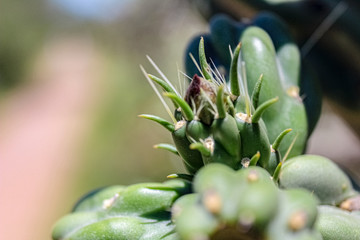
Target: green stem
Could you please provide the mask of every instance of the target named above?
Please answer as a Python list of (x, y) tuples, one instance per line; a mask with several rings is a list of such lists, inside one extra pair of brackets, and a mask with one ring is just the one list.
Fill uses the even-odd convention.
[(231, 63), (230, 70), (230, 77), (229, 75), (230, 83), (231, 93), (236, 96), (240, 96), (240, 90), (238, 78), (237, 69), (239, 55), (241, 47), (241, 43), (239, 43), (236, 48), (234, 52), (234, 55)]
[(228, 110), (230, 115), (234, 117), (235, 117), (236, 112), (235, 109), (234, 105), (230, 98), (230, 97), (229, 95), (226, 99), (228, 106)]
[(186, 101), (175, 94), (173, 93), (163, 93), (164, 96), (168, 97), (174, 101), (179, 105), (182, 110), (183, 113), (186, 120), (190, 121), (194, 119), (194, 114), (191, 108)]
[(212, 81), (212, 76), (209, 65), (208, 64), (206, 58), (204, 45), (204, 41), (203, 37), (201, 37), (199, 45), (199, 59), (201, 68), (203, 75), (204, 76), (206, 80)]
[(163, 149), (168, 151), (177, 155), (179, 155), (179, 154), (175, 146), (170, 144), (162, 143), (158, 144), (153, 146), (155, 147), (153, 148), (158, 149)]
[(192, 182), (192, 181), (194, 177), (193, 175), (185, 174), (171, 174), (166, 177), (169, 179), (182, 179)]
[(282, 164), (282, 162), (280, 162), (277, 166), (274, 172), (273, 176), (273, 180), (276, 184), (278, 182), (279, 176), (281, 170)]
[(225, 109), (223, 93), (224, 93), (224, 86), (222, 85), (220, 86), (219, 86), (217, 94), (216, 103), (218, 115), (219, 118), (221, 119), (225, 118), (226, 114), (226, 110)]
[(262, 86), (263, 74), (261, 74), (254, 88), (252, 96), (252, 101), (254, 109), (256, 109), (258, 106), (260, 91)]
[(279, 146), (283, 139), (288, 133), (292, 131), (292, 129), (290, 128), (288, 129), (286, 129), (279, 134), (279, 135), (275, 140), (272, 145), (272, 148), (276, 151), (278, 150)]
[(167, 129), (171, 132), (173, 132), (175, 131), (175, 127), (174, 124), (173, 124), (162, 118), (157, 116), (146, 114), (143, 114), (139, 115), (139, 117), (147, 119), (154, 121), (158, 123)]
[(251, 118), (253, 124), (254, 123), (258, 123), (258, 122), (260, 119), (265, 110), (267, 109), (273, 104), (277, 102), (279, 98), (277, 97), (274, 98), (269, 100), (260, 105), (255, 111)]
[(259, 151), (255, 154), (254, 154), (250, 161), (249, 166), (256, 166), (257, 163), (260, 158), (260, 153)]
[(197, 150), (203, 155), (207, 157), (211, 156), (211, 151), (207, 148), (201, 143), (199, 142), (194, 143), (190, 144), (190, 149)]

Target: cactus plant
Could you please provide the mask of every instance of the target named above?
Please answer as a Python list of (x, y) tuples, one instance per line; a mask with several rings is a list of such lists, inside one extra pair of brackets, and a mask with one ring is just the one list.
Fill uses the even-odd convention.
[[(268, 130), (269, 139), (272, 143), (281, 131), (288, 128), (294, 129), (289, 135), (293, 137), (298, 134), (298, 138), (289, 157), (301, 154), (305, 150), (307, 139), (311, 134), (319, 117), (321, 106), (321, 95), (316, 78), (312, 76), (306, 65), (302, 66), (300, 52), (294, 42), (286, 25), (275, 15), (268, 13), (261, 13), (247, 23), (236, 22), (227, 16), (217, 14), (210, 22), (210, 33), (203, 35), (207, 43), (207, 56), (220, 68), (225, 72), (225, 76), (230, 76), (230, 55), (224, 50), (230, 47), (234, 49), (239, 41), (243, 43), (241, 58), (246, 64), (246, 69), (249, 92), (251, 94), (260, 75), (263, 74), (263, 90), (259, 97), (259, 104), (276, 96), (281, 98), (279, 102), (264, 113), (263, 119)], [(190, 76), (198, 72), (189, 56), (185, 60), (186, 71)], [(200, 37), (195, 37), (186, 48), (197, 58), (197, 44)], [(284, 155), (289, 146), (289, 142), (281, 145), (279, 151)]]
[[(360, 239), (360, 194), (354, 190), (348, 177), (330, 160), (321, 156), (302, 155), (309, 134), (307, 112), (299, 96), (299, 69), (298, 52), (295, 45), (284, 45), (276, 51), (268, 34), (259, 27), (248, 26), (241, 36), (241, 43), (237, 44), (231, 55), (227, 77), (221, 74), (215, 63), (207, 61), (206, 38), (201, 38), (198, 44), (198, 63), (191, 54), (199, 73), (194, 75), (185, 93), (180, 93), (149, 57), (161, 77), (149, 74), (141, 67), (146, 78), (165, 106), (172, 122), (157, 116), (146, 114), (139, 115), (160, 124), (171, 133), (174, 144), (158, 144), (157, 148), (165, 149), (179, 156), (188, 172), (168, 175), (172, 179), (162, 183), (145, 183), (128, 186), (114, 186), (92, 192), (81, 199), (75, 206), (73, 212), (59, 220), (53, 228), (53, 240), (106, 239), (178, 239), (191, 240), (208, 239), (305, 240)], [(163, 97), (169, 98), (176, 109), (170, 110)], [(154, 82), (164, 91), (162, 96)], [(281, 151), (281, 146), (287, 147)]]
[(231, 0), (227, 1), (211, 0), (191, 0), (202, 15), (212, 23), (212, 17), (218, 14), (227, 14), (236, 19), (246, 18), (250, 19), (265, 11), (270, 11), (279, 15), (290, 26), (298, 45), (302, 46), (302, 58), (312, 69), (319, 77), (319, 83), (332, 108), (353, 128), (354, 132), (359, 138), (360, 134), (359, 107), (360, 100), (358, 92), (360, 71), (359, 65), (360, 61), (352, 60), (359, 56), (360, 48), (360, 40), (359, 27), (358, 23), (360, 18), (360, 5), (358, 1), (350, 0), (335, 1), (333, 0), (296, 0), (298, 1), (286, 0), (277, 1), (271, 0)]

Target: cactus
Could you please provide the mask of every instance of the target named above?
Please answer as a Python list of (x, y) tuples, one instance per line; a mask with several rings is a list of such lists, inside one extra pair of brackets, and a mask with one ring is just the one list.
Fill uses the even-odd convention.
[[(172, 124), (159, 117), (146, 114), (140, 116), (157, 122), (162, 125), (172, 133), (176, 148), (190, 174), (195, 174), (198, 169), (207, 164), (216, 162), (223, 163), (236, 170), (241, 168), (245, 164), (249, 164), (253, 156), (258, 161), (251, 164), (260, 165), (273, 174), (281, 158), (279, 147), (282, 140), (291, 129), (285, 129), (285, 125), (294, 124), (298, 128), (297, 135), (302, 143), (307, 134), (298, 129), (306, 129), (306, 120), (305, 111), (299, 99), (295, 99), (282, 92), (277, 91), (281, 84), (278, 77), (266, 77), (264, 76), (274, 74), (268, 71), (263, 74), (259, 74), (250, 97), (248, 90), (247, 63), (243, 59), (243, 55), (252, 50), (249, 46), (244, 51), (239, 43), (235, 49), (232, 59), (228, 86), (216, 68), (209, 67), (205, 53), (204, 40), (202, 37), (199, 43), (199, 57), (201, 77), (195, 74), (186, 92), (185, 96), (181, 96), (171, 84), (164, 80), (144, 72), (149, 81), (155, 82), (161, 86), (164, 91), (164, 96), (169, 97), (177, 108), (174, 114), (170, 114), (176, 123)], [(243, 40), (249, 45), (253, 42), (261, 43), (263, 47), (272, 43), (265, 31), (255, 27), (250, 27), (244, 33)], [(274, 51), (262, 53), (269, 56), (264, 59), (271, 61), (275, 64)], [(277, 130), (277, 134), (273, 141), (274, 149), (271, 144), (271, 137)], [(273, 112), (267, 115), (266, 121), (262, 119), (266, 112)], [(268, 67), (276, 70), (276, 65)], [(292, 105), (291, 110), (285, 109)], [(278, 121), (277, 127), (272, 126)], [(252, 73), (252, 79), (256, 73)], [(262, 100), (267, 96), (268, 100)]]
[(106, 240), (117, 239), (175, 239), (173, 230), (174, 226), (171, 222), (169, 209), (174, 201), (182, 195), (190, 192), (190, 184), (185, 181), (177, 180), (171, 180), (164, 183), (146, 183), (133, 185), (128, 187), (118, 186), (109, 187), (95, 193), (90, 194), (79, 202), (72, 213), (60, 219), (54, 227), (52, 235), (53, 239), (87, 239), (102, 239)]
[(290, 159), (284, 163), (281, 169), (279, 177), (279, 186), (283, 188), (304, 188), (314, 193), (320, 200), (322, 204), (338, 205), (345, 200), (358, 194), (353, 188), (350, 180), (343, 171), (339, 168), (330, 160), (324, 157), (312, 155), (303, 155)]
[(329, 206), (318, 206), (319, 213), (319, 217), (316, 223), (316, 228), (322, 235), (324, 239), (329, 240), (346, 239), (351, 240), (360, 239), (360, 217), (359, 212), (350, 213), (347, 211), (341, 210), (337, 208)]
[(182, 239), (206, 239), (210, 237), (214, 239), (272, 239), (276, 240), (307, 239), (322, 239), (320, 233), (314, 229), (317, 212), (317, 199), (312, 196), (310, 192), (303, 190), (279, 190), (271, 179), (270, 175), (260, 167), (253, 166), (236, 171), (222, 164), (212, 164), (202, 168), (194, 178), (193, 188), (195, 193), (183, 196), (175, 202), (172, 208), (174, 222), (178, 233)]
[[(128, 186), (114, 186), (94, 191), (85, 196), (75, 205), (73, 212), (60, 219), (54, 227), (52, 235), (54, 240), (107, 239), (136, 239), (195, 240), (204, 239), (307, 240), (360, 239), (360, 195), (353, 187), (349, 178), (330, 160), (324, 157), (311, 155), (301, 155), (305, 147), (309, 131), (307, 127), (310, 119), (298, 94), (299, 68), (298, 51), (295, 45), (283, 44), (281, 48), (275, 48), (269, 35), (259, 27), (249, 26), (242, 32), (241, 41), (232, 52), (229, 64), (228, 77), (223, 76), (213, 62), (209, 64), (207, 56), (208, 38), (201, 38), (198, 44), (199, 65), (191, 54), (200, 75), (195, 74), (185, 93), (180, 93), (159, 69), (153, 61), (149, 59), (162, 78), (149, 74), (141, 67), (146, 78), (164, 105), (172, 122), (157, 116), (145, 114), (139, 116), (159, 123), (171, 133), (175, 145), (159, 143), (156, 148), (168, 150), (181, 158), (188, 173), (168, 175), (169, 180), (163, 183), (145, 183)], [(169, 98), (174, 106), (173, 112), (166, 103), (164, 97)], [(163, 90), (162, 96), (154, 82)]]
[[(319, 117), (321, 109), (321, 94), (316, 79), (310, 73), (306, 66), (301, 67), (300, 51), (292, 39), (286, 25), (275, 15), (267, 13), (258, 14), (250, 23), (239, 23), (223, 15), (214, 16), (210, 22), (210, 33), (202, 35), (206, 41), (207, 57), (213, 61), (215, 65), (224, 71), (226, 79), (230, 79), (231, 71), (231, 59), (226, 50), (230, 46), (233, 50), (240, 40), (243, 44), (241, 57), (245, 64), (250, 95), (260, 75), (263, 74), (263, 89), (259, 97), (260, 104), (276, 96), (280, 98), (279, 103), (272, 106), (263, 114), (263, 119), (267, 128), (270, 142), (274, 142), (279, 133), (285, 129), (292, 128), (293, 130), (289, 135), (290, 139), (298, 135), (298, 138), (289, 156), (292, 157), (301, 154), (305, 149), (307, 139), (311, 134)], [(185, 60), (186, 72), (190, 76), (198, 72), (189, 56)], [(200, 37), (195, 37), (188, 46), (186, 51), (197, 57), (197, 43)], [(279, 152), (284, 155), (290, 144), (285, 142), (280, 147)]]

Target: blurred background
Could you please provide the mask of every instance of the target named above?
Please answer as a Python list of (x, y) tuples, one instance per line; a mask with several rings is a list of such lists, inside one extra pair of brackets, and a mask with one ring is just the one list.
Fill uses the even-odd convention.
[[(153, 149), (152, 145), (162, 142), (171, 142), (170, 134), (155, 123), (136, 117), (142, 113), (150, 113), (167, 118), (167, 114), (140, 71), (139, 64), (143, 65), (149, 73), (156, 73), (146, 59), (146, 55), (150, 56), (170, 79), (177, 81), (177, 69), (183, 69), (184, 49), (193, 35), (208, 31), (207, 21), (189, 1), (134, 0), (2, 0), (0, 11), (0, 190), (0, 239), (50, 239), (52, 226), (56, 220), (68, 212), (79, 197), (90, 190), (100, 187), (115, 184), (130, 184), (145, 181), (165, 181), (167, 174), (184, 171), (180, 161), (166, 152)], [(307, 152), (328, 156), (358, 177), (360, 166), (360, 143), (358, 138), (340, 117), (336, 116), (325, 100), (323, 113), (317, 128), (310, 140)]]

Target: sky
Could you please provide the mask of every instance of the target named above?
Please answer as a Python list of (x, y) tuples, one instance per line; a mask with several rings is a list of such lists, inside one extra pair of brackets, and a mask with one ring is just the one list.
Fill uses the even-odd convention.
[(137, 1), (133, 0), (48, 0), (54, 4), (62, 10), (72, 15), (81, 19), (89, 20), (110, 21), (121, 16), (121, 15), (126, 13), (127, 8), (135, 5)]

